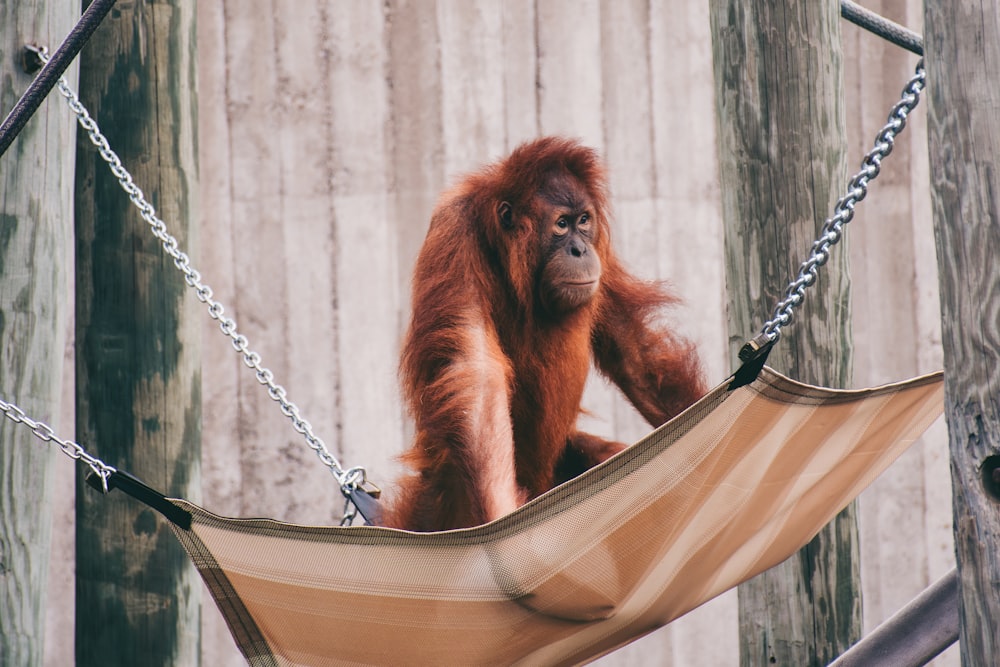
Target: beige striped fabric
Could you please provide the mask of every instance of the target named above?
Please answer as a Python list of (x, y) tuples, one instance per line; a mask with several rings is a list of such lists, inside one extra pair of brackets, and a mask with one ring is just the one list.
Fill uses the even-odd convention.
[(239, 646), (251, 665), (567, 665), (587, 662), (665, 624), (793, 554), (912, 443), (943, 412), (942, 379), (940, 373), (871, 390), (837, 391), (798, 384), (765, 367), (755, 382), (731, 391), (723, 383), (691, 408), (615, 458), (535, 500), (505, 518), (477, 528), (425, 534), (370, 527), (307, 527), (275, 521), (221, 518), (183, 500), (172, 501), (194, 514), (190, 530), (174, 528), (215, 598)]

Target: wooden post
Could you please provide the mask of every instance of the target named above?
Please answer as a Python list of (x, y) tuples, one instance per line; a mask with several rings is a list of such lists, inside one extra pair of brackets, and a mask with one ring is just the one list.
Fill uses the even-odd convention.
[(963, 666), (995, 664), (1000, 650), (1000, 426), (1000, 269), (995, 257), (1000, 243), (1000, 103), (995, 86), (1000, 69), (1000, 10), (996, 4), (967, 0), (925, 0), (925, 40), (928, 88), (928, 131), (933, 213), (937, 245), (945, 373), (945, 411), (949, 431), (956, 558), (961, 587), (960, 612), (960, 641)]
[[(78, 139), (76, 195), (77, 321), (77, 435), (104, 460), (134, 474), (166, 495), (199, 498), (201, 406), (199, 320), (203, 315), (180, 275), (82, 131)], [(81, 98), (136, 181), (185, 250), (194, 258), (197, 207), (195, 22), (194, 3), (172, 0), (154, 3), (120, 3), (96, 33), (81, 57)], [(201, 584), (166, 522), (149, 508), (120, 493), (101, 495), (77, 480), (77, 665), (195, 665), (199, 664)]]
[[(53, 420), (60, 413), (61, 377), (69, 304), (67, 277), (72, 240), (72, 199), (74, 118), (54, 99), (38, 110), (0, 161), (0, 391), (0, 398), (16, 403), (32, 417), (60, 428)], [(59, 450), (34, 438), (29, 430), (0, 417), (0, 657), (0, 665), (42, 665), (44, 609), (51, 536), (50, 467)], [(71, 3), (39, 0), (0, 4), (0, 115), (5, 117), (32, 80), (19, 66), (24, 43), (46, 41), (52, 47), (69, 32), (77, 15)], [(70, 465), (69, 460), (60, 459), (57, 464)]]
[[(747, 3), (736, 0), (711, 0), (711, 9), (725, 242), (730, 338), (733, 355), (768, 319), (846, 184), (846, 149), (838, 2), (834, 1)], [(741, 665), (825, 665), (859, 638), (862, 625), (857, 529), (853, 504), (795, 557), (740, 587)], [(800, 380), (831, 386), (848, 386), (851, 370), (850, 306), (846, 248), (839, 247), (769, 359), (772, 366)]]

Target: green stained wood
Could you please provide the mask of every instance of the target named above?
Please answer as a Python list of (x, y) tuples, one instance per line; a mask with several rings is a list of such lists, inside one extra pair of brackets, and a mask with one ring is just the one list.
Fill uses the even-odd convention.
[[(0, 161), (0, 397), (17, 404), (30, 416), (59, 429), (61, 379), (69, 306), (67, 275), (72, 245), (73, 118), (55, 101), (42, 105)], [(58, 449), (39, 441), (25, 427), (0, 418), (0, 665), (34, 666), (43, 664), (44, 616), (51, 537), (50, 466), (72, 464), (68, 459), (58, 458)], [(70, 3), (29, 0), (0, 3), (0, 117), (7, 115), (33, 78), (19, 67), (22, 46), (29, 41), (54, 44), (69, 31), (78, 15)], [(75, 80), (75, 69), (68, 73), (69, 80)]]
[[(769, 318), (847, 182), (846, 147), (838, 2), (831, 0), (804, 3), (785, 0), (769, 3), (747, 3), (736, 0), (711, 0), (711, 8), (727, 287), (729, 297), (728, 326), (734, 365), (737, 351)], [(853, 504), (797, 555), (739, 588), (740, 656), (742, 665), (825, 665), (859, 638), (861, 629), (861, 596), (857, 526)], [(838, 247), (770, 357), (770, 365), (802, 381), (837, 387), (849, 386), (851, 377), (850, 289), (846, 247)]]
[(931, 190), (939, 275), (945, 376), (945, 412), (949, 431), (955, 547), (961, 589), (959, 634), (963, 666), (995, 664), (1000, 651), (1000, 475), (996, 475), (1000, 444), (1000, 264), (996, 261), (1000, 240), (1000, 101), (996, 86), (1000, 69), (1000, 10), (992, 2), (926, 0), (925, 6), (925, 46), (928, 87), (928, 131)]
[[(83, 132), (77, 142), (76, 215), (77, 436), (107, 462), (132, 473), (168, 496), (199, 497), (201, 412), (199, 303), (186, 293), (184, 281)], [(118, 4), (81, 54), (81, 97), (136, 182), (188, 254), (196, 258), (197, 180), (195, 5), (180, 1)], [(200, 651), (200, 582), (166, 522), (150, 509), (120, 492), (102, 497), (81, 480), (77, 484), (77, 591), (76, 657), (78, 665), (197, 665)]]

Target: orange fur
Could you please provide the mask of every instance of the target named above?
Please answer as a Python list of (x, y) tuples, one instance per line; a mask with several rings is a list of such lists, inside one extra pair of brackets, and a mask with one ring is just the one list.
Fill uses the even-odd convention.
[[(416, 424), (415, 442), (402, 459), (415, 472), (401, 480), (382, 521), (386, 525), (424, 531), (477, 525), (495, 519), (622, 449), (623, 445), (575, 431), (591, 358), (654, 427), (667, 420), (705, 393), (693, 347), (652, 321), (660, 308), (675, 301), (659, 284), (638, 280), (625, 271), (611, 250), (605, 171), (595, 152), (566, 139), (544, 138), (520, 146), (506, 159), (468, 177), (443, 196), (436, 209), (413, 276), (413, 315), (401, 358), (402, 390)], [(541, 303), (548, 217), (553, 207), (537, 194), (567, 173), (573, 180), (565, 188), (584, 190), (593, 210), (592, 249), (600, 260), (601, 275), (596, 294), (585, 304), (557, 314)], [(510, 202), (519, 213), (513, 224), (503, 225), (497, 212), (500, 202)]]

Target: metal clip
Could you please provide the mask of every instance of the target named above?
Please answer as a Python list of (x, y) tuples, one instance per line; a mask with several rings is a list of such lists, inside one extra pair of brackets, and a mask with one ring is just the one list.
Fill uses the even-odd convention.
[(767, 334), (762, 332), (749, 341), (743, 346), (738, 355), (740, 360), (745, 363), (757, 358), (762, 352), (776, 341), (777, 337), (772, 337)]
[(106, 495), (110, 492), (108, 478), (111, 473), (100, 470), (93, 470), (86, 475), (85, 480), (88, 486)]
[(363, 482), (359, 489), (376, 499), (381, 498), (382, 489), (366, 478)]

